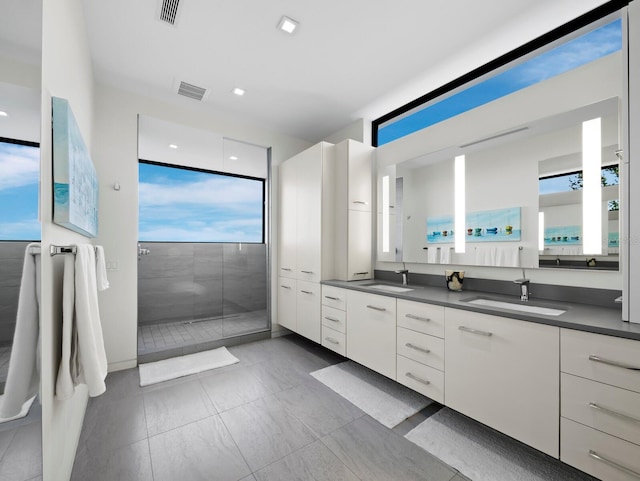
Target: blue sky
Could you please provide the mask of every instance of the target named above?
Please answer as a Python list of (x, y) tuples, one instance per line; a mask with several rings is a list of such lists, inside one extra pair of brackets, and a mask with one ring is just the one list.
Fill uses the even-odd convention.
[(38, 198), (40, 157), (39, 148), (15, 144), (0, 142), (0, 205), (0, 240), (39, 240), (41, 236), (40, 224), (38, 220)]
[(144, 163), (139, 163), (139, 207), (140, 211), (139, 226), (139, 241), (212, 242), (240, 242), (259, 243), (263, 242), (263, 181), (248, 179)]
[(573, 69), (621, 49), (622, 43), (622, 20), (616, 20), (610, 23), (545, 52), (457, 93), (380, 128), (378, 132), (378, 146), (382, 145), (512, 93)]

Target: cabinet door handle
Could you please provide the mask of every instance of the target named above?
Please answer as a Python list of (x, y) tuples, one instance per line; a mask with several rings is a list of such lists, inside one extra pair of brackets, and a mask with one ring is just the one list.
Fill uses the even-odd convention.
[(361, 275), (365, 275), (369, 274), (368, 270), (367, 272), (356, 272), (353, 274), (354, 276)]
[(624, 466), (590, 449), (588, 455), (593, 458), (601, 462), (621, 471), (629, 475), (640, 479), (640, 473)]
[(423, 317), (412, 314), (406, 314), (405, 317), (412, 319), (426, 322), (430, 322), (432, 320), (429, 318)]
[(325, 295), (324, 297), (331, 300), (338, 301), (341, 299), (337, 297), (335, 297)]
[(589, 405), (590, 408), (601, 411), (604, 413), (630, 421), (637, 423), (640, 423), (640, 419), (609, 409), (592, 402), (590, 402)]
[(334, 339), (329, 337), (325, 337), (325, 340), (333, 344), (334, 344), (338, 345), (339, 343), (340, 342)]
[(338, 319), (327, 316), (325, 316), (325, 320), (326, 319), (332, 322), (338, 323), (341, 321)]
[(287, 289), (291, 289), (291, 288), (290, 286), (282, 285), (281, 286), (281, 287)]
[(364, 201), (361, 201), (357, 200), (352, 202), (355, 204), (366, 205), (368, 205), (368, 202)]
[(588, 359), (592, 361), (601, 363), (630, 370), (635, 371), (640, 371), (640, 367), (638, 367), (616, 361), (610, 360), (594, 355), (589, 355)]
[(293, 269), (289, 268), (281, 267), (281, 270), (287, 271), (291, 271)]
[(302, 290), (301, 291), (301, 292), (306, 294), (310, 294), (310, 295), (314, 293), (312, 291)]
[(412, 372), (406, 372), (405, 375), (407, 377), (423, 384), (428, 385), (430, 384), (430, 381), (424, 379), (411, 373)]
[(417, 346), (411, 343), (406, 343), (405, 346), (412, 349), (422, 352), (426, 354), (430, 354), (428, 353), (432, 352), (428, 349)]
[(386, 311), (386, 309), (384, 308), (379, 307), (371, 305), (370, 305), (365, 306), (370, 309), (376, 310), (379, 311)]
[(303, 270), (301, 270), (302, 273), (309, 274), (313, 274), (313, 271)]
[(459, 326), (458, 328), (459, 330), (479, 335), (489, 337), (493, 335), (493, 333), (491, 332), (474, 329), (464, 326)]

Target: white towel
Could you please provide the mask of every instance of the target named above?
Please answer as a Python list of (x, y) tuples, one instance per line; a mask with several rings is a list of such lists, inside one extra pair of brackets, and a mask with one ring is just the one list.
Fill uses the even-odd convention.
[(106, 266), (106, 260), (103, 246), (95, 246), (96, 258), (96, 267), (97, 283), (97, 287), (99, 291), (103, 291), (109, 288), (110, 285), (107, 277)]
[(443, 264), (450, 264), (451, 262), (452, 247), (443, 247), (441, 248), (440, 249), (440, 263)]
[(63, 284), (63, 301), (62, 344), (61, 361), (59, 366), (56, 384), (56, 397), (60, 399), (67, 399), (74, 395), (75, 388), (74, 380), (78, 379), (77, 339), (77, 330), (74, 324), (75, 318), (75, 258), (71, 255), (64, 255), (64, 261)]
[(440, 247), (430, 246), (427, 251), (427, 262), (430, 263), (438, 263), (439, 261)]
[[(73, 387), (79, 384), (87, 384), (90, 396), (97, 396), (103, 393), (106, 389), (104, 381), (107, 373), (107, 362), (99, 313), (97, 293), (96, 260), (94, 246), (87, 244), (78, 244), (76, 252), (74, 268), (75, 306), (75, 315), (67, 313), (63, 316), (63, 320), (68, 322), (71, 318), (70, 326), (63, 326), (63, 355), (59, 369), (60, 385), (56, 384), (57, 391), (55, 396), (62, 398), (73, 393)], [(71, 294), (64, 298), (64, 304), (69, 310)], [(65, 286), (70, 286), (70, 279), (65, 279)], [(70, 273), (70, 268), (65, 270), (65, 274)], [(68, 386), (71, 378), (72, 387)], [(65, 258), (65, 268), (68, 266)]]
[(475, 265), (492, 266), (496, 266), (496, 248), (488, 246), (476, 246), (475, 249)]
[(28, 245), (25, 252), (14, 335), (4, 395), (0, 407), (0, 418), (10, 418), (19, 414), (22, 409), (24, 403), (38, 393), (40, 380), (38, 359), (40, 284), (40, 255), (32, 255), (30, 251), (32, 247), (40, 246), (39, 242)]
[(503, 246), (497, 248), (496, 255), (496, 264), (494, 264), (498, 266), (513, 267), (520, 267), (520, 251), (519, 246)]

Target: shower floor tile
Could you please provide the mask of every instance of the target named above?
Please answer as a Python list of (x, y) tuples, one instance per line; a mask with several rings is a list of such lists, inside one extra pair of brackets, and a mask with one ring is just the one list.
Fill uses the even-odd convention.
[(219, 318), (189, 321), (179, 321), (167, 323), (140, 325), (138, 329), (138, 355), (142, 355), (201, 343), (209, 341), (220, 340), (228, 337), (261, 331), (267, 329), (267, 317), (266, 310), (236, 314)]

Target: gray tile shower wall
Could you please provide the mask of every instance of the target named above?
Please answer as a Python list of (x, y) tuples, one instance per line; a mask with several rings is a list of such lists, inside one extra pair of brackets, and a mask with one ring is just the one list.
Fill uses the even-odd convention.
[(139, 260), (138, 289), (138, 316), (140, 325), (183, 320), (204, 319), (266, 309), (267, 296), (266, 261), (266, 246), (261, 244), (183, 243), (145, 243), (141, 244), (152, 252)]
[(11, 345), (14, 332), (23, 262), (25, 249), (30, 242), (24, 242), (2, 241), (0, 244), (0, 346)]

